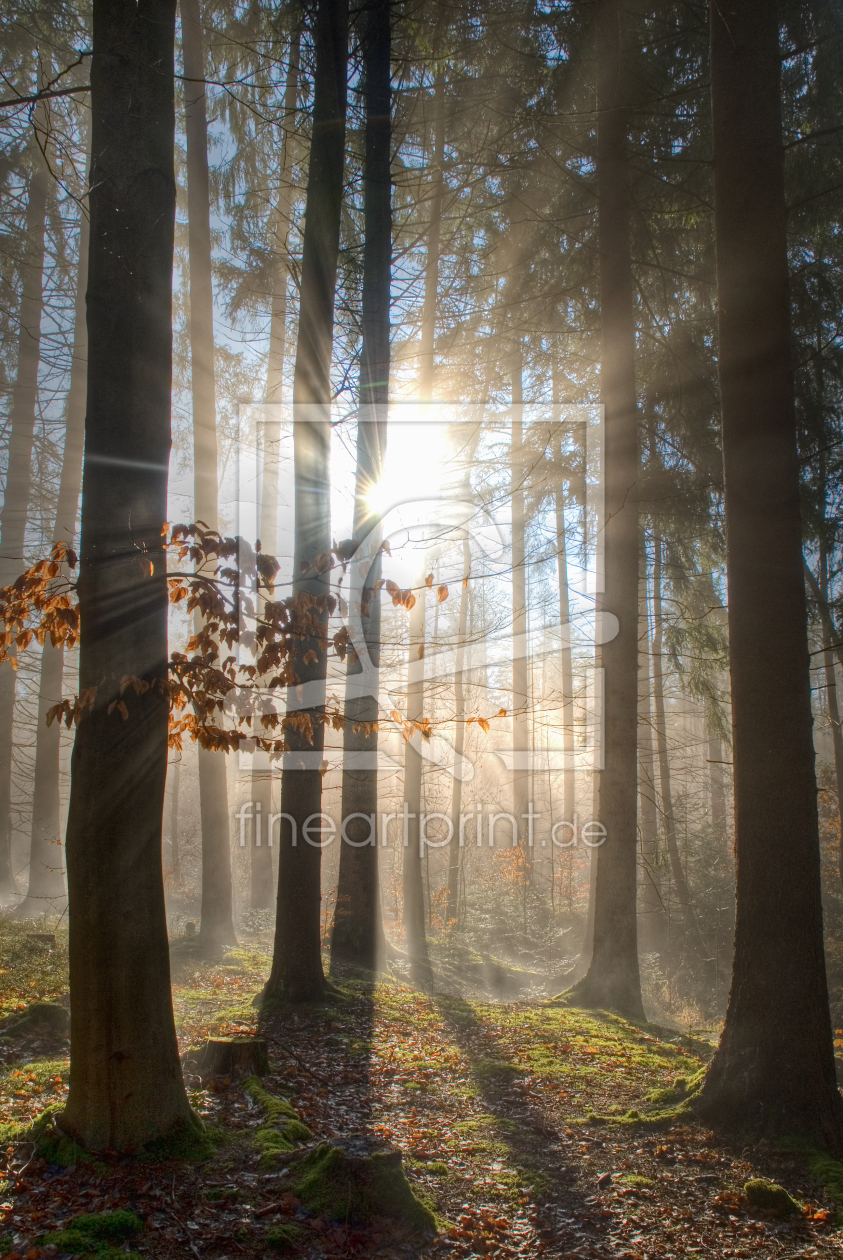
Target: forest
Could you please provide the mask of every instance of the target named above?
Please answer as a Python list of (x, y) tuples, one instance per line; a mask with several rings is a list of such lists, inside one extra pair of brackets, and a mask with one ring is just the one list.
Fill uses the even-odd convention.
[(0, 6), (0, 1249), (7, 1260), (276, 1257), (626, 1260), (843, 1255), (843, 698), (843, 3), (824, 0), (23, 0)]

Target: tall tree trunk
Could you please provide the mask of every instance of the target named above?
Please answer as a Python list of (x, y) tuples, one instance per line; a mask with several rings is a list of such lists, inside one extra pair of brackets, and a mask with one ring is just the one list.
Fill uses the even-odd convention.
[(435, 374), (435, 343), (438, 289), (438, 277), (441, 247), (441, 217), (444, 185), (445, 89), (444, 71), (440, 70), (436, 76), (434, 88), (434, 112), (433, 167), (431, 177), (431, 197), (427, 244), (424, 297), (422, 319), (418, 396), (420, 401), (431, 401)]
[(630, 249), (630, 195), (627, 147), (629, 82), (622, 37), (624, 14), (618, 0), (602, 0), (596, 14), (597, 76), (597, 154), (599, 265), (602, 330), (601, 387), (605, 413), (605, 590), (601, 607), (617, 616), (620, 631), (611, 642), (603, 643), (605, 759), (599, 782), (599, 819), (606, 831), (605, 843), (599, 848), (594, 897), (594, 935), (590, 969), (572, 991), (573, 1000), (591, 1006), (613, 1010), (633, 1018), (643, 1017), (637, 945), (637, 736), (638, 558), (638, 514), (636, 491), (639, 463), (638, 415), (635, 383), (633, 285)]
[(653, 638), (652, 649), (653, 701), (658, 762), (662, 821), (668, 858), (677, 899), (682, 913), (684, 947), (690, 949), (701, 961), (705, 956), (705, 949), (694, 912), (689, 889), (677, 841), (675, 813), (672, 794), (671, 774), (667, 735), (664, 691), (662, 589), (662, 548), (660, 535), (656, 531), (654, 547), (653, 584)]
[(830, 727), (832, 735), (838, 803), (838, 824), (840, 836), (838, 851), (838, 873), (843, 883), (843, 731), (841, 723), (834, 659), (828, 638), (824, 635), (824, 674)]
[(313, 120), (305, 218), (294, 392), (294, 470), (295, 474), (293, 600), (300, 610), (306, 600), (316, 601), (320, 630), (300, 636), (292, 663), (303, 688), (289, 688), (287, 713), (312, 722), (312, 741), (302, 730), (288, 727), (282, 781), (277, 916), (273, 963), (265, 993), (268, 998), (301, 1001), (320, 997), (326, 989), (321, 957), (321, 771), (318, 763), (324, 748), (324, 727), (318, 719), (324, 711), (327, 661), (324, 637), (327, 628), (330, 573), (321, 558), (330, 555), (330, 374), (343, 181), (347, 81), (348, 0), (319, 0), (314, 24), (315, 62)]
[(574, 765), (574, 714), (572, 652), (569, 634), (570, 612), (565, 514), (565, 498), (564, 481), (560, 464), (554, 495), (560, 627), (563, 635), (560, 656), (563, 700), (562, 706), (563, 771), (562, 818), (571, 823), (576, 804), (576, 781)]
[(776, 6), (761, 0), (733, 0), (726, 16), (718, 2), (710, 5), (714, 168), (714, 210), (719, 312), (719, 374), (722, 405), (736, 827), (737, 906), (733, 979), (723, 1034), (696, 1105), (706, 1120), (757, 1133), (786, 1134), (843, 1150), (843, 1105), (837, 1088), (824, 956), (817, 810), (789, 307), (779, 42)]
[(838, 796), (838, 813), (840, 832), (838, 851), (838, 869), (840, 877), (843, 882), (843, 730), (840, 717), (833, 648), (839, 639), (832, 616), (828, 598), (828, 574), (826, 552), (822, 547), (820, 558), (820, 582), (805, 562), (804, 569), (811, 595), (817, 606), (820, 620), (825, 682), (835, 766), (835, 774)]
[(471, 562), (470, 542), (467, 534), (463, 540), (463, 567), (464, 575), (461, 587), (458, 620), (456, 662), (454, 683), (455, 707), (454, 775), (452, 789), (451, 819), (453, 828), (449, 849), (449, 858), (446, 911), (445, 919), (446, 925), (455, 923), (458, 918), (458, 909), (461, 842), (462, 785), (461, 768), (465, 742), (465, 700), (464, 667), (469, 597), (468, 585)]
[[(17, 366), (9, 420), (9, 451), (3, 506), (0, 515), (0, 587), (13, 583), (25, 568), (25, 537), (31, 490), (31, 464), (37, 400), (43, 296), (42, 281), (48, 185), (48, 174), (38, 144), (33, 141), (29, 147), (30, 172), (25, 225), (26, 244), (22, 270), (22, 287), (19, 320)], [(18, 892), (12, 866), (12, 821), (11, 798), (14, 755), (13, 732), (16, 689), (16, 671), (12, 668), (0, 669), (0, 895)]]
[(725, 838), (727, 831), (727, 814), (725, 781), (723, 767), (724, 761), (722, 740), (716, 735), (710, 733), (708, 740), (709, 779), (712, 828), (717, 838)]
[[(218, 529), (218, 485), (209, 173), (208, 169), (205, 64), (199, 0), (180, 0), (183, 60), (185, 72), (185, 116), (187, 154), (191, 374), (194, 451), (194, 518), (210, 529)], [(203, 948), (213, 951), (236, 941), (233, 918), (229, 815), (225, 756), (198, 746), (202, 871), (200, 939)], [(197, 613), (195, 629), (198, 633), (203, 622)]]
[(270, 340), (267, 369), (266, 402), (278, 402), (282, 401), (288, 326), (289, 236), (295, 194), (291, 175), (292, 159), (292, 137), (295, 131), (299, 83), (301, 31), (297, 24), (291, 35), (289, 57), (284, 96), (284, 125), (279, 158), (279, 183), (278, 200), (274, 214), (275, 260), (270, 325)]
[(639, 894), (639, 943), (641, 953), (664, 952), (667, 936), (661, 874), (657, 864), (658, 850), (658, 818), (656, 795), (651, 698), (649, 620), (647, 598), (646, 554), (644, 550), (642, 530), (639, 612), (640, 635), (639, 670), (639, 723), (638, 744), (639, 766), (639, 815), (642, 873)]
[[(403, 923), (407, 951), (410, 958), (412, 979), (423, 985), (430, 982), (432, 975), (427, 946), (423, 874), (422, 870), (420, 817), (422, 801), (422, 778), (423, 760), (421, 752), (422, 733), (414, 729), (405, 744), (404, 787), (405, 819), (403, 866)], [(406, 723), (420, 722), (424, 715), (424, 666), (426, 587), (422, 581), (415, 603), (410, 611), (406, 713)]]
[[(167, 583), (162, 531), (167, 515), (167, 479), (170, 445), (172, 274), (175, 209), (174, 150), (174, 56), (175, 0), (141, 0), (137, 6), (94, 0), (91, 76), (92, 160), (90, 183), (90, 255), (87, 307), (89, 345), (79, 593), (81, 625), (80, 690), (93, 698), (79, 720), (74, 746), (67, 842), (69, 901), (72, 1059), (68, 1102), (60, 1123), (69, 1136), (86, 1149), (139, 1152), (149, 1141), (174, 1139), (197, 1126), (184, 1090), (172, 1010), (161, 853), (167, 753), (168, 701), (158, 684), (167, 677)], [(143, 696), (126, 691), (127, 719), (113, 708), (127, 673), (151, 684)]]
[[(59, 785), (60, 765), (61, 722), (47, 723), (47, 711), (62, 700), (64, 656), (63, 645), (55, 646), (48, 637), (42, 650), (33, 788), (33, 810), (27, 897), (15, 911), (18, 917), (61, 912), (66, 904), (65, 878)], [(75, 300), (73, 352), (66, 409), (64, 450), (53, 538), (54, 542), (74, 543), (82, 475), (87, 364), (87, 334), (85, 300), (88, 274), (89, 236), (88, 218), (85, 212), (80, 219), (78, 265)]]
[(179, 800), (181, 769), (181, 761), (180, 759), (171, 764), (172, 775), (170, 811), (170, 836), (171, 866), (174, 878), (178, 876), (180, 861), (179, 814)]
[(518, 342), (512, 380), (510, 469), (512, 605), (512, 720), (514, 763), (512, 791), (519, 843), (523, 845), (526, 918), (526, 886), (530, 883), (532, 868), (531, 836), (525, 817), (528, 811), (531, 782), (529, 765), (531, 752), (529, 702), (527, 593), (525, 558), (525, 514), (523, 433), (522, 346)]
[[(432, 975), (427, 949), (424, 886), (420, 846), (420, 815), (422, 802), (422, 777), (421, 734), (415, 731), (405, 747), (404, 800), (407, 814), (403, 868), (403, 925), (414, 978), (421, 984), (429, 983)], [(421, 403), (432, 400), (435, 374), (435, 341), (437, 317), (444, 145), (444, 73), (440, 70), (437, 74), (434, 87), (434, 119), (432, 191), (428, 231), (419, 370), (418, 398)], [(410, 614), (408, 660), (407, 722), (419, 720), (423, 715), (424, 650), (426, 589), (422, 583), (418, 598)]]
[(365, 116), (363, 293), (362, 298), (362, 338), (357, 441), (357, 461), (353, 534), (359, 550), (352, 565), (349, 615), (365, 645), (368, 662), (352, 651), (347, 670), (341, 815), (345, 831), (341, 839), (338, 890), (331, 946), (332, 958), (342, 958), (368, 969), (377, 968), (384, 945), (378, 876), (377, 821), (378, 799), (377, 758), (378, 685), (380, 658), (381, 605), (375, 586), (381, 576), (380, 525), (370, 503), (370, 492), (382, 478), (385, 458), (390, 365), (390, 291), (392, 236), (391, 193), (391, 44), (389, 0), (375, 0), (367, 11), (363, 50)]
[[(278, 202), (274, 211), (276, 249), (265, 398), (268, 403), (283, 402), (283, 383), (286, 355), (288, 305), (287, 292), (289, 273), (288, 243), (293, 201), (293, 187), (290, 175), (291, 157), (291, 134), (294, 130), (298, 91), (301, 31), (297, 25), (291, 37), (284, 100), (284, 124), (279, 163), (280, 169)], [(274, 776), (269, 754), (257, 749), (253, 755), (252, 795), (255, 819), (266, 820), (264, 833), (262, 822), (256, 820), (250, 848), (250, 904), (252, 909), (270, 909), (273, 903), (272, 835), (269, 820), (273, 807)], [(263, 433), (260, 523), (260, 538), (263, 552), (274, 555), (277, 547), (279, 453), (274, 427), (267, 423)]]

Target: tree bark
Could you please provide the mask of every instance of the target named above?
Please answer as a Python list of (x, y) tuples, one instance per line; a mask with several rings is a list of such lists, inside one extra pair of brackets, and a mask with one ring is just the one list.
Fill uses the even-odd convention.
[(279, 158), (279, 185), (278, 200), (274, 215), (275, 225), (276, 258), (270, 324), (270, 341), (267, 369), (266, 402), (282, 402), (288, 325), (288, 309), (287, 292), (289, 276), (289, 234), (293, 211), (294, 191), (291, 175), (292, 157), (292, 135), (295, 131), (299, 81), (301, 30), (297, 24), (291, 35), (288, 67), (285, 85), (284, 104), (284, 125)]
[(838, 803), (838, 825), (840, 836), (838, 851), (838, 873), (843, 883), (843, 732), (841, 724), (834, 660), (828, 639), (824, 636), (824, 673), (829, 719), (832, 735)]
[(806, 561), (804, 566), (806, 579), (819, 613), (823, 651), (824, 677), (832, 737), (838, 798), (838, 812), (840, 831), (838, 854), (838, 872), (843, 883), (843, 730), (840, 717), (834, 658), (832, 648), (839, 638), (834, 624), (828, 599), (828, 581), (827, 560), (823, 547), (820, 559), (821, 582), (817, 580)]
[(605, 759), (599, 782), (599, 817), (607, 836), (598, 853), (594, 900), (593, 950), (588, 972), (572, 991), (572, 999), (584, 1005), (613, 1010), (632, 1018), (643, 1018), (637, 945), (637, 769), (638, 513), (636, 493), (639, 465), (639, 444), (635, 370), (635, 333), (630, 237), (631, 200), (627, 150), (629, 80), (622, 37), (623, 11), (617, 0), (602, 0), (597, 11), (597, 155), (599, 270), (602, 331), (601, 389), (605, 412), (605, 589), (601, 607), (617, 616), (620, 631), (612, 641), (603, 644)]
[(843, 1105), (837, 1088), (824, 956), (817, 811), (789, 303), (777, 7), (762, 0), (732, 0), (726, 14), (717, 2), (710, 7), (715, 229), (719, 322), (719, 375), (722, 408), (734, 760), (737, 876), (737, 905), (733, 977), (724, 1031), (696, 1105), (705, 1120), (752, 1132), (803, 1138), (836, 1151), (843, 1149)]
[[(27, 897), (15, 910), (16, 917), (28, 917), (48, 913), (61, 913), (66, 905), (66, 893), (59, 782), (60, 766), (61, 722), (46, 723), (48, 710), (62, 700), (64, 655), (63, 646), (54, 647), (48, 637), (42, 649), (33, 787), (33, 810)], [(85, 301), (88, 274), (89, 234), (87, 214), (82, 213), (79, 230), (79, 250), (74, 319), (74, 336), (69, 389), (66, 406), (65, 437), (53, 541), (74, 545), (82, 474), (87, 363), (88, 352)]]
[(723, 768), (723, 745), (721, 739), (715, 735), (710, 734), (708, 741), (709, 777), (712, 828), (716, 836), (725, 838), (727, 830), (727, 815), (725, 782)]
[(565, 822), (571, 822), (576, 805), (576, 781), (574, 765), (574, 714), (572, 652), (570, 638), (566, 636), (565, 626), (570, 626), (570, 612), (565, 514), (565, 499), (564, 482), (560, 465), (559, 473), (554, 493), (557, 563), (557, 573), (559, 592), (560, 625), (562, 629), (561, 664), (563, 701), (562, 706), (563, 773), (562, 814)]
[[(306, 205), (294, 391), (294, 601), (316, 599), (321, 629), (299, 638), (292, 664), (303, 686), (288, 689), (288, 716), (295, 713), (312, 722), (312, 741), (300, 730), (288, 727), (282, 780), (277, 915), (273, 963), (265, 997), (296, 1002), (319, 998), (326, 991), (321, 956), (321, 772), (317, 761), (324, 749), (324, 728), (318, 717), (324, 712), (327, 659), (323, 638), (327, 628), (330, 570), (321, 567), (331, 550), (329, 503), (330, 449), (331, 358), (343, 180), (347, 83), (348, 0), (319, 0), (314, 25), (315, 62), (313, 121)], [(308, 835), (303, 830), (311, 819)]]
[[(25, 569), (25, 533), (31, 493), (31, 466), (34, 429), (37, 406), (43, 300), (42, 278), (44, 258), (48, 183), (48, 173), (37, 143), (32, 142), (28, 149), (31, 166), (25, 222), (26, 243), (22, 271), (22, 287), (19, 320), (17, 367), (9, 420), (9, 451), (3, 506), (0, 515), (0, 587), (14, 582)], [(0, 670), (0, 894), (16, 893), (18, 889), (12, 866), (12, 773), (14, 761), (13, 729), (16, 692), (16, 670), (9, 667)]]
[(692, 905), (689, 888), (677, 842), (675, 814), (672, 793), (670, 761), (667, 738), (662, 655), (663, 642), (662, 591), (662, 553), (661, 538), (657, 531), (654, 546), (653, 585), (653, 624), (652, 663), (654, 716), (658, 759), (662, 822), (673, 884), (682, 914), (683, 928), (683, 944), (702, 961), (706, 953)]
[[(364, 237), (361, 352), (354, 521), (353, 534), (359, 550), (352, 564), (349, 614), (365, 644), (368, 662), (350, 652), (347, 670), (341, 815), (345, 830), (341, 840), (337, 897), (330, 956), (373, 970), (380, 964), (384, 947), (378, 875), (378, 814), (377, 746), (378, 696), (381, 614), (380, 597), (375, 588), (381, 569), (379, 522), (368, 497), (382, 477), (386, 447), (390, 362), (390, 289), (392, 241), (391, 184), (391, 41), (389, 0), (376, 0), (368, 7), (363, 42), (363, 93), (365, 102)], [(365, 577), (360, 576), (360, 566), (367, 566)]]
[[(218, 486), (209, 174), (208, 168), (205, 63), (199, 0), (180, 0), (183, 62), (185, 73), (185, 122), (187, 142), (188, 218), (191, 375), (194, 451), (194, 510), (196, 520), (211, 529), (218, 529)], [(202, 877), (200, 939), (203, 947), (213, 951), (236, 941), (233, 917), (229, 814), (225, 755), (197, 746), (202, 854)], [(203, 620), (197, 615), (194, 624), (197, 633)]]
[(462, 778), (460, 772), (465, 742), (465, 701), (464, 668), (469, 596), (468, 584), (471, 562), (470, 542), (467, 534), (463, 540), (463, 562), (464, 578), (461, 586), (458, 622), (456, 662), (454, 682), (455, 704), (454, 778), (452, 788), (451, 818), (453, 830), (449, 847), (449, 858), (446, 911), (445, 919), (446, 925), (455, 924), (458, 919), (458, 907), (461, 846)]
[(179, 819), (179, 800), (181, 769), (181, 763), (180, 759), (171, 764), (172, 775), (170, 813), (170, 838), (171, 866), (174, 878), (178, 877), (180, 862)]
[(444, 182), (444, 146), (445, 116), (444, 109), (445, 87), (444, 73), (440, 69), (436, 76), (434, 88), (434, 124), (433, 167), (431, 183), (431, 205), (428, 232), (421, 337), (418, 399), (424, 402), (432, 400), (435, 371), (435, 343), (438, 296), (438, 276), (441, 247), (441, 217)]
[[(167, 515), (167, 479), (170, 445), (172, 273), (175, 208), (174, 151), (174, 56), (175, 0), (141, 0), (137, 5), (94, 0), (91, 76), (92, 162), (90, 181), (90, 256), (87, 304), (89, 346), (79, 593), (81, 625), (80, 692), (95, 688), (92, 704), (83, 710), (76, 733), (67, 834), (72, 1050), (69, 1098), (60, 1125), (80, 1145), (91, 1150), (138, 1151), (150, 1142), (178, 1138), (198, 1125), (185, 1095), (173, 1019), (161, 856), (162, 822), (167, 756), (168, 700), (158, 683), (166, 679), (168, 594), (162, 532)], [(151, 684), (145, 694), (125, 691), (126, 719), (115, 707), (125, 674)]]
[(531, 836), (525, 818), (529, 804), (531, 779), (530, 768), (531, 753), (529, 700), (527, 595), (525, 557), (525, 515), (523, 433), (522, 346), (518, 343), (512, 381), (510, 468), (512, 601), (512, 720), (514, 763), (512, 790), (519, 845), (523, 846), (524, 868), (524, 915), (526, 932), (526, 889), (530, 882), (532, 870)]
[(641, 953), (664, 952), (667, 936), (661, 874), (658, 865), (658, 822), (651, 708), (650, 649), (646, 562), (642, 532), (640, 592), (640, 643), (643, 649), (639, 653), (639, 718), (638, 741), (639, 771), (639, 816), (642, 874), (639, 892), (639, 944)]
[[(422, 866), (420, 817), (422, 801), (422, 780), (423, 760), (421, 752), (422, 733), (415, 729), (405, 743), (404, 785), (405, 821), (403, 865), (403, 923), (407, 951), (410, 957), (412, 978), (422, 986), (431, 982), (432, 974), (427, 946), (424, 890)], [(406, 719), (408, 723), (420, 722), (423, 716), (424, 694), (424, 664), (426, 588), (422, 580), (415, 603), (410, 611)]]
[[(284, 100), (284, 124), (279, 163), (280, 169), (278, 202), (274, 212), (275, 223), (274, 232), (277, 250), (271, 310), (269, 347), (265, 396), (267, 403), (281, 403), (283, 399), (283, 383), (286, 355), (288, 305), (287, 292), (289, 269), (288, 241), (293, 201), (293, 188), (290, 176), (291, 154), (291, 133), (294, 129), (297, 104), (301, 32), (297, 25), (291, 36)], [(269, 754), (257, 749), (253, 755), (252, 793), (256, 819), (266, 819), (266, 834), (259, 833), (256, 821), (250, 848), (250, 904), (252, 909), (270, 909), (273, 903), (272, 835), (268, 820), (273, 808), (273, 790), (275, 778)], [(273, 427), (266, 423), (263, 433), (260, 532), (262, 552), (274, 555), (277, 547), (279, 463), (278, 448)]]

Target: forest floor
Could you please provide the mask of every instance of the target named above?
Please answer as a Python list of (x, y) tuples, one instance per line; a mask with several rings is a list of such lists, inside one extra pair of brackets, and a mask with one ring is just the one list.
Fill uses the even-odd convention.
[[(685, 1115), (658, 1128), (627, 1114), (655, 1106), (647, 1094), (664, 1089), (680, 1099), (684, 1081), (703, 1066), (712, 1046), (678, 1032), (575, 1009), (556, 999), (509, 1002), (416, 991), (397, 977), (372, 985), (341, 972), (326, 1003), (261, 1019), (251, 1003), (267, 974), (271, 942), (266, 936), (246, 940), (222, 959), (204, 962), (186, 949), (174, 951), (174, 1002), (181, 1048), (200, 1046), (209, 1034), (263, 1033), (269, 1041), (271, 1069), (261, 1084), (269, 1094), (287, 1098), (317, 1139), (370, 1132), (400, 1146), (409, 1182), (440, 1223), (437, 1238), (418, 1239), (385, 1220), (363, 1229), (307, 1213), (295, 1193), (295, 1166), (261, 1158), (256, 1136), (268, 1113), (238, 1081), (213, 1080), (191, 1094), (195, 1108), (226, 1135), (200, 1160), (80, 1159), (69, 1168), (45, 1163), (13, 1129), (62, 1099), (68, 1080), (67, 1042), (46, 1030), (0, 1041), (0, 1092), (6, 1165), (0, 1233), (8, 1253), (33, 1260), (65, 1253), (38, 1241), (82, 1213), (132, 1208), (147, 1226), (132, 1242), (133, 1254), (163, 1260), (275, 1256), (351, 1258), (552, 1257), (628, 1260), (660, 1257), (843, 1257), (837, 1204), (809, 1173), (806, 1158), (786, 1150), (735, 1145)], [(61, 934), (53, 948), (29, 942), (22, 927), (0, 928), (0, 1017), (36, 998), (62, 1001), (66, 990)], [(775, 1180), (805, 1207), (789, 1219), (749, 1208), (742, 1186), (758, 1175)]]

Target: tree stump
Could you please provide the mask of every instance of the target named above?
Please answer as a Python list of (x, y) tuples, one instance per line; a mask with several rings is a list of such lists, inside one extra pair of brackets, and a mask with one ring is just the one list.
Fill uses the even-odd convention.
[(262, 1076), (269, 1072), (268, 1046), (265, 1039), (246, 1037), (210, 1038), (204, 1047), (187, 1051), (182, 1057), (182, 1066), (204, 1078), (219, 1076), (235, 1079), (249, 1075)]
[(10, 1034), (49, 1034), (67, 1036), (70, 1028), (70, 1015), (66, 1008), (56, 1003), (38, 1002), (32, 1004), (24, 1010), (12, 1016), (2, 1031)]
[(309, 1210), (337, 1221), (366, 1225), (378, 1218), (392, 1219), (424, 1234), (436, 1234), (436, 1224), (433, 1215), (414, 1195), (404, 1173), (401, 1152), (399, 1148), (375, 1136), (363, 1134), (320, 1143), (294, 1163), (295, 1193)]

